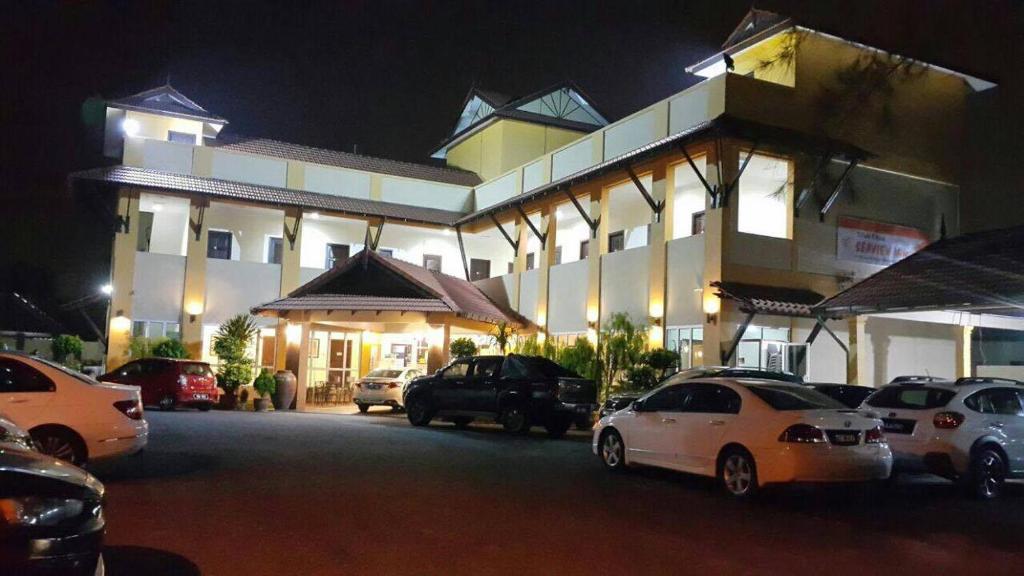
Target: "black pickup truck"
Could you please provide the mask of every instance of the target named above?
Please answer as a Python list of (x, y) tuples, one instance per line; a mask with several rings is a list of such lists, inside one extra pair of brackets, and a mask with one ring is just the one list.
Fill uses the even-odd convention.
[(596, 384), (545, 358), (511, 354), (507, 356), (478, 356), (457, 359), (432, 375), (414, 379), (407, 385), (403, 399), (409, 421), (416, 426), (425, 426), (434, 418), (450, 421), (462, 429), (475, 419), (497, 420), (507, 431), (526, 434), (533, 425), (543, 425), (551, 437), (562, 437), (580, 413), (588, 415), (597, 409)]

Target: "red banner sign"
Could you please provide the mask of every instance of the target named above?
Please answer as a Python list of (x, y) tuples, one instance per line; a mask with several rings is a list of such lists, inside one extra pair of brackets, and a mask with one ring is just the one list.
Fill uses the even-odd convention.
[(929, 243), (929, 238), (924, 232), (915, 228), (848, 217), (839, 217), (837, 259), (849, 260), (879, 265), (888, 266), (914, 253)]

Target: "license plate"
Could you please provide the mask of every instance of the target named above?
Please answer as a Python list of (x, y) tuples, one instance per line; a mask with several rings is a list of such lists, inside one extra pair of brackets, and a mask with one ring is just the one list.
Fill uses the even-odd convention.
[(193, 399), (198, 400), (205, 400), (209, 399), (209, 395), (207, 394), (193, 394)]
[(590, 412), (590, 411), (589, 407), (585, 406), (577, 406), (576, 408), (576, 412), (580, 414), (585, 414)]
[(851, 444), (857, 442), (857, 436), (854, 434), (835, 434), (835, 441), (838, 443), (849, 443)]
[(367, 387), (370, 390), (378, 390), (380, 389), (380, 385), (378, 384), (368, 384)]
[(912, 434), (915, 428), (916, 422), (912, 420), (894, 419), (883, 419), (883, 428), (884, 432), (896, 434)]

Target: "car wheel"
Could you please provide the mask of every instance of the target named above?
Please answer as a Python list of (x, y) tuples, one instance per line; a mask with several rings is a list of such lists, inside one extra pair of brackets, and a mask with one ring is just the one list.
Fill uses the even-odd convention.
[(163, 411), (173, 411), (175, 408), (175, 399), (171, 396), (164, 396), (159, 402), (159, 408)]
[(573, 424), (573, 419), (566, 417), (555, 417), (553, 416), (548, 418), (548, 420), (545, 424), (545, 430), (550, 438), (557, 439), (564, 436)]
[(361, 403), (357, 403), (357, 405), (359, 412), (364, 414), (368, 412), (369, 406), (369, 405)]
[(985, 500), (995, 499), (1002, 493), (1006, 475), (1006, 465), (1002, 456), (998, 451), (990, 448), (983, 448), (977, 452), (971, 460), (968, 488), (975, 497)]
[(86, 449), (81, 440), (74, 434), (66, 430), (51, 428), (42, 428), (31, 432), (30, 434), (39, 451), (44, 454), (66, 461), (77, 466), (83, 466), (87, 460)]
[(517, 434), (524, 434), (528, 433), (531, 426), (527, 412), (520, 406), (510, 406), (503, 411), (500, 419), (505, 431)]
[(608, 430), (601, 436), (601, 440), (599, 446), (599, 454), (604, 465), (609, 469), (615, 471), (623, 470), (626, 466), (625, 461), (625, 450), (624, 443), (619, 433), (614, 430)]
[(469, 425), (473, 419), (468, 417), (456, 417), (451, 420), (456, 428), (462, 430), (467, 429)]
[(722, 485), (729, 494), (738, 498), (748, 498), (754, 495), (759, 489), (755, 460), (745, 449), (733, 448), (724, 453), (720, 460), (718, 475)]
[(202, 412), (206, 412), (211, 410), (213, 404), (209, 403), (202, 403), (197, 405), (198, 410)]
[(432, 418), (429, 401), (425, 398), (415, 397), (407, 400), (406, 409), (406, 414), (410, 423), (415, 426), (424, 426), (428, 425)]

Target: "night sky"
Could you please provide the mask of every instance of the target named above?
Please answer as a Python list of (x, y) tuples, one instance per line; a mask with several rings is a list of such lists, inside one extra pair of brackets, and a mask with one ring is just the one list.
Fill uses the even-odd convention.
[[(79, 216), (83, 208), (69, 195), (64, 184), (68, 172), (106, 163), (82, 121), (81, 104), (91, 96), (114, 98), (151, 88), (167, 81), (208, 109), (231, 120), (224, 134), (264, 137), (350, 151), (357, 144), (360, 153), (422, 162), (450, 130), (471, 84), (519, 96), (568, 78), (577, 82), (607, 116), (614, 120), (696, 82), (683, 68), (715, 52), (752, 3), (748, 0), (652, 2), (549, 1), (545, 2), (250, 2), (90, 1), (6, 2), (0, 20), (2, 60), (0, 182), (6, 225), (0, 269), (3, 287), (15, 286), (51, 306), (94, 290), (107, 279), (111, 231)], [(1018, 1), (764, 1), (756, 6), (793, 16), (806, 25), (999, 81), (1006, 100), (1019, 108), (1024, 18)]]

